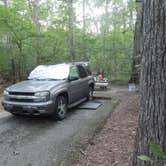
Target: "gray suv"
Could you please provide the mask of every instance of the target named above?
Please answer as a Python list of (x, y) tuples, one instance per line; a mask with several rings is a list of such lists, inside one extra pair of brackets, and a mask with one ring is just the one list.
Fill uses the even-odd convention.
[(2, 104), (5, 110), (15, 115), (21, 115), (19, 114), (28, 115), (52, 115), (56, 119), (62, 120), (66, 117), (67, 109), (75, 106), (86, 100), (90, 99), (93, 95), (94, 85), (94, 81), (93, 76), (90, 75), (89, 70), (87, 70), (85, 65), (80, 63), (73, 63), (69, 64), (63, 63), (65, 64), (49, 65), (41, 65), (35, 68), (29, 75), (28, 80), (20, 82), (9, 87), (4, 91), (4, 95), (3, 99)]

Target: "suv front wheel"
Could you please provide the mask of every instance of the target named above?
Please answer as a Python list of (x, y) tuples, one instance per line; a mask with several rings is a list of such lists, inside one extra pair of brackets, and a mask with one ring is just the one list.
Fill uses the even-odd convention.
[(55, 113), (54, 118), (58, 120), (62, 120), (66, 117), (67, 109), (67, 101), (65, 97), (63, 96), (58, 96), (56, 100), (55, 107)]

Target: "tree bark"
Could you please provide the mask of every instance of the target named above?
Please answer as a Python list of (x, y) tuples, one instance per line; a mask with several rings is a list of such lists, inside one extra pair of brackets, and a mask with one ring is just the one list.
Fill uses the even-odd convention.
[(136, 8), (137, 12), (137, 18), (135, 26), (134, 44), (133, 61), (132, 68), (132, 72), (131, 77), (129, 82), (138, 83), (139, 83), (140, 77), (140, 66), (141, 62), (142, 46), (142, 4), (140, 0), (136, 0), (136, 2), (137, 2), (139, 6)]
[(105, 11), (104, 17), (103, 32), (103, 55), (106, 59), (107, 52), (106, 51), (107, 37), (109, 27), (108, 20), (109, 15), (107, 14), (109, 14), (108, 11), (109, 0), (105, 0), (105, 9), (104, 13)]
[(34, 0), (34, 4), (33, 2), (34, 8), (34, 14), (33, 19), (35, 26), (35, 31), (37, 38), (36, 36), (35, 42), (36, 56), (36, 65), (39, 65), (40, 63), (41, 55), (40, 57), (39, 44), (39, 39), (38, 38), (40, 31), (39, 14), (38, 10), (39, 6), (39, 0)]
[[(139, 118), (139, 126), (137, 130), (135, 150), (133, 156), (133, 166), (162, 166), (162, 161), (153, 156), (149, 149), (149, 143), (152, 142), (156, 143), (161, 146), (165, 153), (166, 151), (166, 4), (165, 0), (143, 0), (143, 52), (142, 57), (141, 80), (141, 98)], [(154, 162), (144, 162), (136, 158), (142, 154), (150, 156), (154, 159)]]
[[(7, 43), (10, 55), (9, 56), (9, 64), (11, 67), (11, 68), (9, 76), (11, 74), (12, 79), (12, 83), (15, 83), (16, 81), (16, 75), (15, 66), (15, 62), (13, 52), (13, 46), (11, 41), (12, 39), (11, 40), (11, 35), (9, 31), (7, 35), (6, 34), (7, 38)], [(5, 8), (9, 7), (8, 6), (8, 0), (3, 0)]]
[(83, 0), (82, 4), (83, 2), (82, 6), (83, 5), (82, 9), (83, 11), (83, 28), (82, 26), (83, 32), (83, 40), (82, 38), (83, 42), (83, 50), (84, 60), (87, 60), (87, 55), (86, 42), (86, 0)]
[(8, 4), (7, 0), (2, 0), (4, 4), (5, 8), (6, 6), (7, 8)]
[(71, 61), (75, 61), (75, 52), (74, 37), (74, 23), (73, 8), (73, 0), (68, 0), (68, 4), (69, 16), (69, 37), (70, 51), (70, 57)]

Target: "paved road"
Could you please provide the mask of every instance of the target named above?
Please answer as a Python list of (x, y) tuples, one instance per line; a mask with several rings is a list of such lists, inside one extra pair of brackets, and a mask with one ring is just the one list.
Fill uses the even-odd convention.
[(54, 121), (48, 118), (41, 118), (15, 117), (5, 112), (0, 112), (0, 166), (49, 166), (70, 165), (66, 163), (68, 158), (72, 158), (73, 154), (84, 145), (86, 144), (88, 139), (92, 137), (94, 133), (101, 125), (106, 118), (110, 113), (112, 109), (113, 104), (109, 101), (104, 101), (104, 105), (99, 108), (100, 109), (95, 110), (75, 109), (70, 111), (67, 117), (64, 121)]

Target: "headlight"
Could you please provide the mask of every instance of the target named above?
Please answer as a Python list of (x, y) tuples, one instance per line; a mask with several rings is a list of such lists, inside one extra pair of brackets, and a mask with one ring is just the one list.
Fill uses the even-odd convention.
[(39, 92), (35, 93), (35, 96), (38, 97), (44, 97), (50, 94), (48, 93), (50, 92), (45, 91), (43, 92)]
[(4, 89), (3, 96), (5, 100), (9, 100), (9, 93), (6, 89), (5, 91)]
[(50, 93), (47, 91), (42, 91), (44, 92), (39, 92), (35, 93), (35, 97), (39, 98), (37, 99), (35, 100), (39, 102), (44, 102), (49, 100), (50, 98)]
[(4, 90), (4, 96), (10, 95), (8, 94), (10, 93), (6, 90)]

